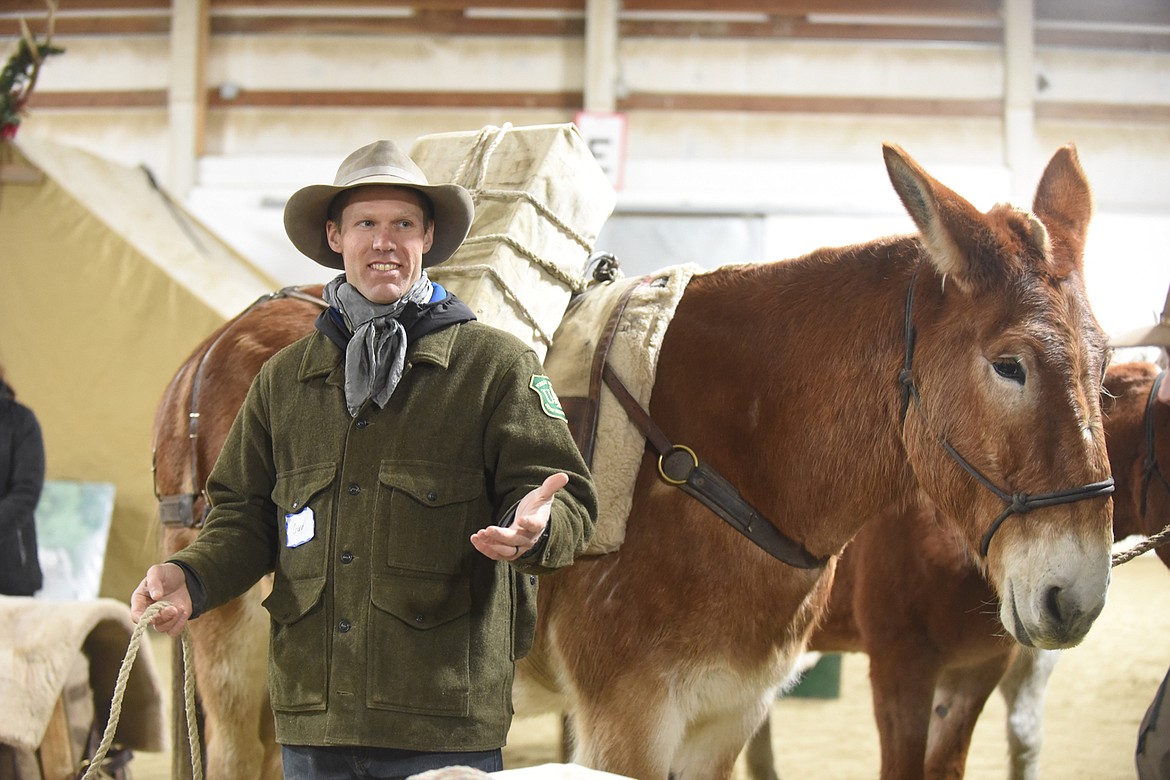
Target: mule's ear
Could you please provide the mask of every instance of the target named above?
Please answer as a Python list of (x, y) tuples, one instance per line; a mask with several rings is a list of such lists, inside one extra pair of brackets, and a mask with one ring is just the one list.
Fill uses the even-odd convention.
[(1039, 182), (1033, 203), (1033, 211), (1045, 224), (1049, 231), (1067, 250), (1067, 258), (1079, 267), (1083, 264), (1083, 253), (1087, 232), (1093, 209), (1091, 191), (1085, 174), (1082, 168), (1074, 145), (1069, 144), (1058, 149), (1049, 162)]
[(886, 143), (882, 146), (886, 167), (893, 187), (918, 228), (929, 256), (939, 273), (966, 287), (974, 281), (967, 242), (977, 234), (984, 217), (973, 205), (929, 175), (897, 145)]

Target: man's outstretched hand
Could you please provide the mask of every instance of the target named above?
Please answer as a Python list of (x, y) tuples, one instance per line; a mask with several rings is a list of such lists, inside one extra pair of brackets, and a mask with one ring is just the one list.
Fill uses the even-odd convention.
[(549, 520), (555, 494), (568, 484), (569, 478), (565, 473), (557, 473), (548, 477), (540, 486), (529, 493), (518, 503), (512, 523), (508, 527), (490, 526), (480, 530), (471, 536), (472, 545), (483, 554), (494, 560), (515, 560), (533, 548), (542, 535)]

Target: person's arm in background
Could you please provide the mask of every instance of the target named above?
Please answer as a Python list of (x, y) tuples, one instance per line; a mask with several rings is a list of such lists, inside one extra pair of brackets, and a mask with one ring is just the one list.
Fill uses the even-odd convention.
[(13, 432), (12, 479), (9, 491), (0, 498), (0, 534), (8, 535), (15, 532), (33, 519), (45, 480), (45, 453), (41, 429), (35, 415), (26, 407), (14, 403), (12, 417), (15, 428)]

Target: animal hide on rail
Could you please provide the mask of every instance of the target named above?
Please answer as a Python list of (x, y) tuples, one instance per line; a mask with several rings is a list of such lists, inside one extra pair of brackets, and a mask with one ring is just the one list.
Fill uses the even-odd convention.
[[(90, 682), (94, 690), (96, 718), (103, 729), (107, 721), (116, 679), (134, 628), (127, 605), (114, 599), (60, 602), (23, 597), (0, 597), (0, 735), (0, 742), (34, 751), (42, 741), (56, 705), (79, 653), (88, 657)], [(116, 742), (134, 750), (159, 751), (166, 749), (167, 732), (160, 683), (148, 642), (143, 642), (127, 681)]]

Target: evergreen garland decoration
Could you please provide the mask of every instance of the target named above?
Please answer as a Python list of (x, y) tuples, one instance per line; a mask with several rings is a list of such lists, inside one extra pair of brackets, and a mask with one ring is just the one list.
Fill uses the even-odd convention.
[(64, 49), (51, 44), (55, 6), (55, 0), (47, 0), (48, 10), (48, 31), (43, 41), (37, 41), (30, 31), (24, 19), (20, 20), (22, 35), (16, 51), (9, 59), (0, 74), (0, 140), (9, 140), (15, 137), (29, 98), (35, 86), (40, 68), (48, 56), (64, 53)]

